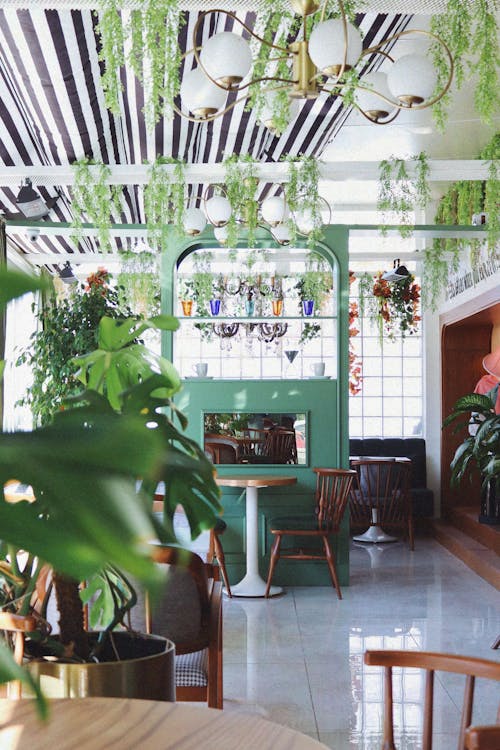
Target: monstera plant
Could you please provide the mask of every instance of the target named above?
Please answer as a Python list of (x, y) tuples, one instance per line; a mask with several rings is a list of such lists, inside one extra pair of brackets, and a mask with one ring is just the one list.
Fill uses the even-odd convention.
[[(89, 589), (101, 605), (100, 617), (106, 633), (117, 625), (134, 596), (126, 597), (129, 576), (154, 590), (161, 580), (150, 558), (148, 541), (155, 538), (164, 544), (175, 541), (172, 519), (176, 504), (184, 505), (193, 536), (212, 525), (219, 506), (212, 468), (199, 446), (183, 434), (184, 417), (176, 411), (171, 399), (181, 383), (172, 365), (137, 341), (147, 327), (174, 328), (176, 321), (163, 315), (150, 321), (103, 318), (98, 328), (98, 348), (77, 361), (83, 390), (54, 415), (52, 423), (28, 433), (0, 434), (0, 486), (14, 479), (32, 487), (34, 501), (11, 503), (0, 497), (0, 523), (4, 557), (1, 566), (4, 596), (2, 609), (16, 613), (22, 601), (25, 607), (42, 562), (49, 564), (65, 584), (57, 601), (61, 616), (59, 647), (70, 660), (98, 659), (103, 635), (90, 653), (83, 628), (83, 606), (76, 581), (90, 581)], [(18, 273), (0, 269), (0, 312), (10, 299), (39, 287), (39, 282)], [(20, 672), (4, 648), (0, 650), (0, 680), (19, 679)], [(163, 522), (152, 513), (154, 490), (161, 480), (166, 488)], [(67, 605), (77, 610), (76, 629), (65, 635), (66, 620), (61, 611)], [(16, 599), (6, 597), (13, 576), (24, 585), (24, 595)], [(24, 577), (18, 563), (21, 550), (37, 562)], [(33, 634), (33, 640), (47, 640), (44, 628)]]

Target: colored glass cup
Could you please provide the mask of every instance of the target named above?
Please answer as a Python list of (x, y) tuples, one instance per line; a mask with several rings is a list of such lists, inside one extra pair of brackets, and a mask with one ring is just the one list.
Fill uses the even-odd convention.
[(219, 315), (221, 306), (221, 300), (219, 299), (212, 299), (209, 301), (210, 307), (210, 311), (212, 316), (216, 316)]
[(282, 315), (283, 305), (283, 300), (281, 299), (275, 299), (273, 300), (272, 301), (272, 307), (273, 315), (278, 316)]
[(306, 300), (302, 302), (303, 312), (305, 316), (312, 316), (314, 311), (314, 300)]
[(181, 304), (183, 313), (186, 316), (191, 316), (192, 312), (193, 302), (192, 300), (181, 300)]

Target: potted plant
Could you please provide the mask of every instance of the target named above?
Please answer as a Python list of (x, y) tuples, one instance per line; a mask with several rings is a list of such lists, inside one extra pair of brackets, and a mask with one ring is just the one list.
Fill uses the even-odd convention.
[(33, 375), (33, 382), (20, 403), (30, 407), (35, 424), (48, 424), (64, 399), (81, 391), (81, 385), (76, 378), (76, 369), (72, 363), (73, 357), (92, 351), (97, 346), (97, 332), (100, 319), (105, 315), (112, 317), (123, 317), (131, 314), (130, 309), (119, 302), (119, 292), (110, 286), (110, 275), (105, 268), (99, 268), (96, 272), (89, 275), (85, 284), (72, 289), (59, 300), (54, 294), (48, 294), (45, 303), (37, 313), (39, 327), (30, 337), (29, 344), (19, 357), (16, 364), (29, 364)]
[(495, 414), (495, 404), (499, 385), (487, 394), (468, 394), (458, 399), (451, 414), (444, 420), (443, 428), (455, 422), (456, 426), (454, 432), (461, 430), (467, 425), (470, 433), (457, 448), (451, 464), (451, 484), (457, 486), (467, 475), (471, 478), (475, 469), (481, 476), (481, 512), (479, 518), (480, 522), (490, 524), (500, 524), (500, 414)]
[(315, 259), (309, 262), (305, 272), (300, 278), (295, 287), (298, 291), (302, 314), (308, 317), (320, 314), (322, 306), (327, 296), (332, 291), (332, 285), (331, 274), (323, 266), (322, 259)]
[(211, 315), (215, 316), (219, 315), (223, 298), (225, 293), (225, 287), (224, 278), (221, 273), (217, 277), (213, 278), (212, 283), (212, 296), (209, 302)]
[[(62, 616), (58, 655), (63, 651), (67, 659), (83, 661), (83, 669), (102, 665), (85, 663), (86, 655), (76, 653), (80, 643), (88, 641), (83, 625), (83, 604), (75, 581), (89, 580), (89, 597), (98, 598), (91, 610), (106, 628), (90, 645), (94, 658), (106, 658), (106, 643), (119, 647), (122, 637), (112, 631), (135, 600), (128, 578), (132, 576), (152, 586), (160, 584), (144, 540), (156, 538), (167, 544), (175, 540), (171, 521), (178, 502), (183, 504), (194, 536), (213, 524), (219, 493), (213, 479), (212, 467), (197, 444), (185, 437), (169, 416), (158, 409), (168, 407), (184, 427), (184, 417), (177, 413), (170, 399), (181, 383), (171, 363), (153, 354), (137, 340), (148, 327), (173, 328), (177, 322), (165, 315), (149, 321), (104, 317), (99, 325), (97, 349), (78, 360), (81, 369), (79, 377), (88, 388), (55, 414), (52, 423), (30, 433), (1, 434), (0, 468), (2, 485), (14, 477), (33, 488), (35, 501), (12, 504), (0, 499), (0, 521), (4, 543), (10, 546), (8, 560), (12, 566), (20, 549), (52, 565), (63, 584), (57, 599), (58, 609), (71, 612), (69, 620)], [(6, 300), (35, 285), (21, 276), (2, 270), (2, 288), (11, 289)], [(162, 524), (152, 513), (153, 496), (159, 480), (167, 486)], [(54, 646), (44, 632), (36, 631), (32, 640)], [(141, 680), (133, 679), (144, 697), (153, 695), (142, 688)], [(85, 684), (87, 677), (79, 677), (70, 684)], [(34, 587), (34, 579), (27, 578), (26, 591)], [(137, 476), (142, 478), (141, 489), (136, 491)], [(62, 631), (71, 623), (69, 636)], [(18, 602), (10, 602), (12, 612)], [(65, 666), (57, 663), (57, 672)]]
[(193, 303), (195, 298), (195, 294), (193, 280), (181, 278), (179, 281), (179, 296), (183, 315), (190, 317), (192, 314)]

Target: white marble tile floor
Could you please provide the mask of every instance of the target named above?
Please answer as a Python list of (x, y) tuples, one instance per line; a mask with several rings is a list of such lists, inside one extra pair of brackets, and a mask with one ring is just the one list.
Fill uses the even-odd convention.
[[(351, 551), (351, 583), (343, 589), (343, 601), (338, 601), (332, 588), (289, 587), (284, 595), (270, 600), (254, 599), (224, 599), (224, 694), (226, 711), (250, 711), (308, 734), (335, 750), (373, 750), (381, 748), (382, 700), (382, 669), (365, 667), (362, 656), (366, 649), (403, 649), (452, 652), (500, 660), (500, 651), (491, 650), (491, 644), (500, 632), (500, 594), (432, 539), (418, 538), (413, 553), (406, 544), (398, 543), (371, 548), (353, 544)], [(422, 673), (406, 671), (395, 691), (398, 750), (418, 750), (423, 698)], [(438, 673), (435, 694), (435, 750), (455, 749), (463, 678)], [(500, 700), (500, 684), (478, 682), (474, 723), (494, 723)]]

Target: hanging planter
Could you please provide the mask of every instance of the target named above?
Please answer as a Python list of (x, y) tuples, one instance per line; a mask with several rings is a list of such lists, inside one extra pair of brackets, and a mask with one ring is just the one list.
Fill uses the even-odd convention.
[(381, 342), (385, 335), (392, 341), (398, 336), (403, 337), (416, 333), (421, 319), (419, 312), (420, 294), (420, 286), (416, 283), (413, 274), (408, 274), (403, 280), (395, 281), (388, 281), (383, 278), (384, 273), (380, 272), (376, 275), (368, 302), (370, 312), (377, 325)]

